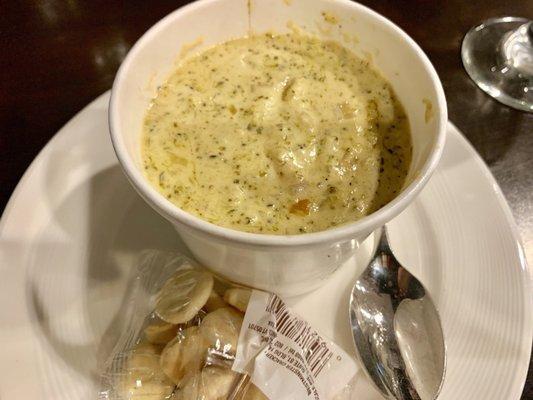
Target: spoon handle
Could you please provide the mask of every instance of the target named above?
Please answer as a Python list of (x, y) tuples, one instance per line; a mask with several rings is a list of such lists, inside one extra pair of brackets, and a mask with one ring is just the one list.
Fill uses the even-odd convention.
[(390, 248), (388, 236), (388, 231), (386, 225), (384, 225), (381, 230), (381, 233), (376, 252), (379, 252), (392, 254), (392, 252)]

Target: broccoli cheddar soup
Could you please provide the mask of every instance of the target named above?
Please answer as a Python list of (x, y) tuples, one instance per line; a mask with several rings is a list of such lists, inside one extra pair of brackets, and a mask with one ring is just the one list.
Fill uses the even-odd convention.
[(280, 35), (259, 35), (230, 41), (213, 47), (183, 62), (160, 88), (148, 111), (144, 122), (142, 152), (145, 174), (154, 187), (170, 201), (185, 211), (217, 225), (254, 233), (295, 234), (324, 230), (351, 221), (355, 221), (387, 204), (399, 193), (405, 181), (411, 158), (411, 142), (408, 120), (401, 105), (386, 80), (365, 61), (336, 43), (301, 34), (292, 33)]

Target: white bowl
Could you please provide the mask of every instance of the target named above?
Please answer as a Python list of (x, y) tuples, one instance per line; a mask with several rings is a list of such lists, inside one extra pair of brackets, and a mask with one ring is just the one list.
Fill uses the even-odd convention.
[[(173, 224), (196, 258), (217, 274), (234, 282), (287, 295), (296, 295), (316, 288), (346, 260), (356, 252), (360, 244), (374, 231), (393, 218), (409, 205), (424, 186), (437, 165), (444, 146), (447, 111), (444, 93), (436, 72), (424, 53), (408, 35), (388, 20), (362, 5), (344, 0), (203, 0), (178, 9), (153, 26), (132, 48), (120, 68), (113, 86), (109, 110), (109, 119), (112, 142), (123, 169), (134, 187), (149, 204)], [(406, 110), (412, 130), (413, 157), (407, 183), (397, 198), (376, 212), (358, 221), (318, 233), (284, 236), (245, 233), (214, 225), (185, 212), (164, 198), (146, 179), (141, 168), (140, 138), (143, 118), (150, 101), (155, 95), (157, 88), (175, 68), (181, 51), (195, 43), (194, 51), (234, 38), (247, 35), (250, 31), (258, 33), (267, 31), (286, 32), (292, 24), (325, 38), (337, 40), (362, 57), (371, 57), (374, 66), (388, 79)], [(323, 12), (337, 20), (334, 25), (325, 21)]]

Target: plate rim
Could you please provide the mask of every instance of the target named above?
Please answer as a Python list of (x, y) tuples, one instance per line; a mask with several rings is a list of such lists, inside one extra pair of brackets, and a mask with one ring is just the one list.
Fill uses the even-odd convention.
[[(491, 183), (492, 191), (495, 195), (500, 205), (514, 240), (519, 263), (520, 276), (522, 277), (521, 284), (524, 290), (523, 296), (524, 312), (525, 317), (524, 326), (525, 338), (529, 337), (529, 342), (533, 343), (533, 271), (528, 264), (522, 239), (515, 219), (510, 206), (499, 184), (487, 165), (471, 143), (457, 127), (457, 126), (448, 119), (448, 124), (462, 142), (464, 146), (468, 151), (486, 179)], [(533, 345), (529, 347), (520, 379), (520, 387), (516, 386), (519, 398), (523, 393), (526, 382), (533, 351)], [(513, 387), (508, 389), (512, 391)]]

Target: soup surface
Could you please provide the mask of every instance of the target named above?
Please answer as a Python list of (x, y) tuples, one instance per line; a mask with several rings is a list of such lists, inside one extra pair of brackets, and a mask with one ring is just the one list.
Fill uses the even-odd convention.
[(176, 206), (214, 224), (248, 232), (279, 234), (296, 234), (323, 230), (348, 222), (357, 220), (390, 202), (403, 187), (412, 155), (409, 125), (403, 109), (386, 80), (365, 61), (337, 43), (295, 33), (279, 35), (259, 35), (230, 41), (213, 47), (183, 62), (161, 87), (152, 102), (144, 121), (142, 153), (145, 173), (151, 183)]

